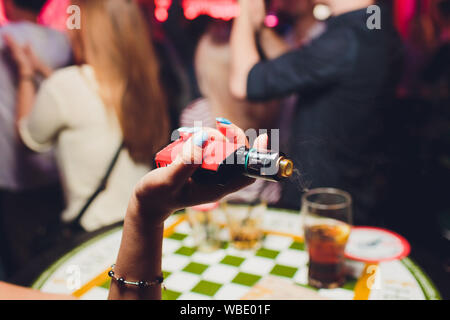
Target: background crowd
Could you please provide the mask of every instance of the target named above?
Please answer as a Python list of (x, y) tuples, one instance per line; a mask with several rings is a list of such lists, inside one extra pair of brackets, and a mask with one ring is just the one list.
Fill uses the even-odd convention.
[[(243, 129), (280, 129), (280, 146), (294, 161), (301, 173), (301, 179), (281, 184), (259, 182), (241, 192), (239, 197), (250, 202), (260, 196), (274, 206), (299, 210), (301, 194), (307, 188), (336, 187), (349, 191), (355, 199), (354, 224), (386, 227), (403, 234), (413, 243), (413, 254), (432, 275), (447, 277), (450, 270), (449, 252), (450, 210), (447, 198), (450, 187), (449, 37), (450, 27), (450, 0), (416, 1), (414, 13), (406, 26), (399, 27), (395, 1), (363, 1), (366, 7), (376, 2), (382, 9), (382, 30), (372, 31), (362, 21), (367, 18), (366, 10), (350, 10), (352, 2), (364, 7), (359, 1), (273, 0), (242, 8), (241, 16), (232, 22), (201, 16), (193, 20), (185, 19), (180, 1), (174, 1), (163, 24), (154, 18), (154, 1), (98, 0), (72, 0), (82, 11), (82, 29), (60, 32), (39, 22), (46, 0), (3, 0), (3, 9), (7, 20), (0, 28), (0, 280), (9, 279), (64, 238), (96, 230), (122, 221), (134, 186), (152, 168), (154, 154), (170, 141), (172, 131), (180, 127), (192, 127), (197, 121), (214, 128), (218, 117)], [(317, 2), (327, 3), (337, 17), (321, 21), (314, 10)], [(267, 12), (277, 16), (277, 25), (269, 27), (264, 22)], [(107, 188), (97, 195), (100, 182), (106, 178)], [(246, 10), (252, 13), (250, 20), (245, 17)]]

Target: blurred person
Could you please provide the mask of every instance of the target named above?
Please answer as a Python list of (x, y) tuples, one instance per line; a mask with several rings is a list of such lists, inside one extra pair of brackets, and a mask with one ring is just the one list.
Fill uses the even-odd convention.
[(450, 206), (447, 200), (447, 195), (450, 188), (450, 112), (449, 107), (450, 101), (450, 0), (435, 1), (436, 20), (439, 31), (437, 46), (427, 65), (421, 74), (421, 92), (424, 99), (421, 108), (422, 113), (421, 124), (423, 123), (421, 153), (427, 152), (424, 161), (426, 170), (421, 170), (426, 184), (430, 186), (427, 191), (423, 207), (429, 212), (429, 216), (438, 229), (434, 236), (440, 235), (439, 242), (432, 243), (429, 247), (433, 249), (440, 248), (445, 248), (446, 255), (441, 255), (442, 249), (436, 253), (448, 270), (450, 259), (449, 249), (450, 243), (450, 225), (446, 222), (450, 221)]
[[(231, 25), (225, 22), (216, 22), (211, 25), (203, 36), (199, 40), (195, 53), (194, 62), (196, 75), (202, 98), (196, 101), (190, 106), (185, 111), (181, 118), (181, 126), (193, 126), (195, 120), (202, 120), (209, 127), (215, 127), (216, 123), (215, 118), (220, 117), (227, 118), (244, 130), (251, 128), (270, 128), (277, 124), (280, 117), (279, 112), (279, 107), (277, 101), (272, 101), (269, 103), (250, 103), (247, 101), (242, 101), (233, 97), (229, 89), (230, 61), (230, 51), (229, 38), (231, 30)], [(203, 104), (204, 108), (199, 107)]]
[[(243, 100), (239, 100), (232, 96), (229, 88), (230, 52), (229, 40), (231, 25), (225, 22), (217, 22), (210, 25), (207, 31), (201, 38), (196, 49), (194, 63), (197, 81), (202, 98), (196, 100), (186, 107), (180, 116), (180, 126), (185, 127), (199, 126), (215, 128), (217, 123), (233, 123), (245, 130), (252, 129), (258, 130), (262, 129), (283, 128), (283, 133), (288, 130), (289, 119), (282, 116), (280, 101), (273, 101), (262, 103), (253, 103)], [(280, 195), (279, 185), (261, 180), (235, 195), (234, 200), (252, 202), (260, 196), (270, 203), (278, 202)]]
[[(16, 69), (14, 63), (9, 56), (7, 47), (2, 37), (7, 34), (21, 45), (28, 44), (47, 68), (41, 68), (42, 73), (49, 73), (48, 69), (57, 69), (68, 65), (71, 61), (71, 49), (69, 39), (63, 34), (57, 31), (38, 24), (38, 17), (42, 8), (46, 5), (46, 0), (3, 0), (4, 11), (9, 23), (0, 27), (0, 168), (0, 240), (2, 244), (0, 248), (0, 254), (10, 270), (13, 264), (19, 263), (28, 257), (27, 242), (32, 241), (31, 236), (41, 226), (45, 225), (46, 221), (51, 220), (61, 208), (60, 191), (56, 166), (52, 153), (47, 153), (38, 155), (30, 152), (21, 144), (15, 129), (16, 100), (17, 86), (23, 79)], [(38, 87), (42, 79), (42, 75), (38, 74), (30, 80)], [(22, 224), (23, 230), (34, 229), (33, 232), (23, 232), (18, 234), (14, 228)]]
[(284, 7), (280, 8), (281, 12), (285, 12), (290, 15), (293, 22), (293, 27), (286, 37), (286, 40), (291, 48), (297, 48), (309, 43), (325, 31), (325, 23), (317, 20), (314, 15), (314, 9), (316, 5), (315, 0), (281, 0)]
[[(91, 231), (123, 220), (129, 198), (134, 185), (150, 168), (154, 155), (169, 139), (169, 123), (166, 100), (160, 85), (158, 64), (146, 23), (136, 1), (118, 0), (74, 0), (73, 4), (78, 5), (83, 13), (81, 30), (74, 30), (71, 35), (75, 59), (78, 65), (55, 72), (43, 83), (38, 93), (30, 79), (36, 71), (31, 61), (35, 59), (31, 50), (22, 47), (9, 38), (8, 43), (22, 79), (19, 86), (16, 123), (23, 143), (34, 152), (43, 152), (54, 146), (67, 203), (61, 219), (66, 223), (78, 223), (83, 230)], [(106, 190), (97, 189), (106, 176), (107, 180)]]
[[(235, 20), (231, 37), (232, 59), (230, 83), (231, 91), (235, 97), (255, 101), (265, 101), (298, 92), (299, 98), (291, 138), (291, 156), (302, 174), (308, 175), (312, 181), (308, 187), (336, 187), (349, 191), (355, 199), (355, 223), (367, 223), (369, 218), (381, 216), (377, 209), (386, 191), (384, 176), (380, 171), (384, 169), (388, 144), (384, 124), (388, 116), (397, 81), (398, 67), (401, 67), (402, 53), (401, 41), (394, 27), (389, 8), (381, 6), (381, 29), (370, 30), (367, 25), (368, 17), (367, 8), (376, 2), (371, 0), (332, 0), (322, 1), (330, 7), (333, 17), (327, 21), (326, 32), (306, 46), (289, 52), (273, 60), (262, 61), (257, 49), (255, 35), (261, 29), (265, 15), (264, 3), (260, 0), (242, 0), (241, 5), (241, 15)], [(284, 187), (282, 203), (288, 207), (299, 208), (299, 182), (291, 182)]]
[(420, 9), (417, 12), (413, 18), (409, 25), (409, 33), (407, 38), (404, 42), (405, 48), (405, 67), (400, 87), (399, 93), (400, 97), (409, 98), (420, 98), (421, 94), (420, 86), (421, 84), (421, 75), (435, 49), (437, 44), (436, 33), (436, 29), (429, 14), (420, 13)]
[(422, 82), (424, 87), (422, 91), (427, 98), (438, 102), (447, 102), (447, 107), (450, 96), (450, 65), (449, 61), (450, 53), (450, 0), (441, 0), (436, 5), (437, 23), (439, 27), (439, 36), (437, 45), (435, 51), (428, 64), (424, 69), (422, 75)]
[(276, 58), (292, 49), (300, 47), (307, 44), (325, 31), (325, 24), (315, 18), (313, 11), (316, 4), (314, 0), (279, 0), (275, 1), (272, 9), (278, 14), (290, 21), (292, 27), (287, 34), (281, 37), (275, 32), (273, 28), (269, 28), (264, 26), (259, 31), (259, 42), (267, 58), (272, 59)]

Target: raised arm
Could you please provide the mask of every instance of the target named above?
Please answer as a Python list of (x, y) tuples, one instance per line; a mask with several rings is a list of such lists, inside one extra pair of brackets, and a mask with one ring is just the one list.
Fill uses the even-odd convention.
[[(128, 281), (138, 282), (140, 281), (153, 282), (161, 276), (161, 267), (163, 232), (164, 221), (176, 210), (203, 203), (213, 202), (254, 182), (254, 180), (243, 176), (224, 186), (216, 186), (197, 184), (190, 178), (199, 167), (193, 163), (201, 163), (202, 155), (202, 149), (208, 139), (226, 139), (218, 130), (206, 129), (197, 133), (184, 147), (182, 158), (178, 157), (171, 166), (154, 170), (144, 177), (136, 188), (129, 205), (125, 220), (121, 246), (114, 271), (115, 278), (123, 278)], [(140, 288), (121, 284), (114, 279), (111, 285), (109, 298), (114, 300), (141, 299), (157, 300), (161, 298), (161, 288), (160, 284)], [(233, 124), (218, 124), (218, 126), (227, 129), (227, 137), (236, 137), (238, 142), (245, 138), (245, 134)], [(268, 135), (262, 135), (255, 142), (255, 148), (265, 149), (267, 145)]]
[(16, 110), (17, 110), (16, 121), (17, 124), (25, 117), (30, 114), (36, 95), (36, 87), (34, 81), (36, 74), (39, 74), (45, 78), (49, 77), (53, 71), (38, 59), (29, 45), (21, 46), (9, 35), (4, 35), (3, 39), (10, 52), (12, 59), (16, 63), (18, 79)]
[(247, 95), (247, 83), (248, 75), (253, 66), (259, 62), (260, 58), (257, 47), (255, 34), (263, 25), (265, 14), (265, 6), (263, 0), (240, 0), (240, 15), (235, 19), (232, 30), (231, 37), (231, 63), (230, 86), (231, 93), (238, 99), (245, 99)]
[(263, 27), (259, 33), (259, 39), (260, 45), (267, 59), (271, 60), (279, 57), (286, 53), (291, 49), (286, 41), (280, 36), (271, 28)]

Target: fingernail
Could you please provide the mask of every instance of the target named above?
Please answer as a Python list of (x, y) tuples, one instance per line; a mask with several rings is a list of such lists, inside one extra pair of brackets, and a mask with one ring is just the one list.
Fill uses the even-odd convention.
[(201, 147), (203, 148), (208, 140), (209, 138), (209, 137), (208, 133), (204, 131), (199, 131), (201, 132), (197, 132), (193, 137), (193, 141), (196, 146)]
[(224, 124), (228, 125), (232, 124), (232, 122), (225, 118), (224, 118), (218, 117), (220, 118), (216, 118), (216, 121), (222, 124)]

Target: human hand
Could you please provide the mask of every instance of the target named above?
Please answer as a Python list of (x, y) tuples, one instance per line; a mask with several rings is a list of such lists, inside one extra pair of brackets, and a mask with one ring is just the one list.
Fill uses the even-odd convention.
[(241, 10), (241, 14), (246, 16), (250, 21), (255, 32), (260, 30), (263, 28), (266, 15), (266, 8), (264, 0), (241, 0), (240, 2)]
[[(226, 137), (219, 130), (204, 128), (196, 133), (184, 146), (182, 155), (177, 158), (171, 166), (153, 170), (142, 179), (136, 188), (129, 207), (128, 218), (138, 219), (139, 223), (146, 226), (161, 227), (164, 221), (176, 210), (204, 203), (214, 202), (253, 183), (254, 179), (242, 176), (230, 182), (224, 186), (214, 185), (205, 185), (195, 182), (191, 177), (199, 167), (202, 159), (202, 149), (208, 139), (227, 139), (239, 145), (249, 145), (243, 130), (225, 120), (217, 123), (217, 128), (223, 132), (226, 130)], [(269, 137), (265, 134), (258, 137), (254, 144), (254, 148), (261, 150), (266, 150)]]
[(38, 73), (46, 78), (50, 76), (52, 72), (52, 69), (36, 56), (33, 50), (30, 45), (21, 46), (9, 35), (5, 34), (3, 38), (6, 44), (9, 49), (12, 58), (16, 64), (20, 77), (31, 77)]
[(6, 34), (2, 36), (5, 43), (9, 50), (11, 57), (16, 65), (18, 70), (19, 76), (24, 77), (30, 77), (34, 75), (34, 68), (31, 59), (27, 53), (26, 46), (22, 46), (17, 43), (10, 35)]

